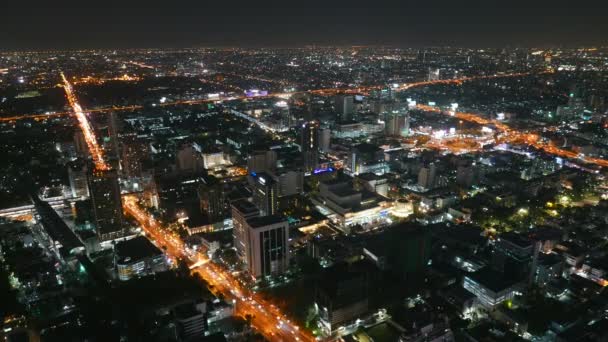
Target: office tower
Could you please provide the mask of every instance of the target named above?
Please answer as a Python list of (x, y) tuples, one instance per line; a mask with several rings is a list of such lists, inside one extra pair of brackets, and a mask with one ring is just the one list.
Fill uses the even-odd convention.
[(311, 172), (315, 170), (318, 166), (319, 160), (319, 123), (316, 121), (310, 121), (304, 124), (301, 135), (301, 148), (303, 156), (304, 172)]
[(278, 192), (280, 197), (293, 195), (298, 194), (303, 192), (303, 185), (304, 175), (302, 171), (296, 170), (281, 170), (273, 176), (275, 180), (278, 184)]
[(277, 183), (270, 174), (264, 172), (251, 174), (249, 177), (253, 180), (252, 184), (253, 190), (253, 203), (260, 211), (262, 216), (274, 215), (278, 213), (279, 195), (279, 187)]
[(324, 270), (320, 281), (318, 281), (315, 287), (315, 303), (319, 310), (319, 316), (321, 329), (327, 334), (334, 332), (341, 326), (343, 326), (361, 317), (367, 313), (369, 309), (369, 278), (367, 272), (357, 264), (350, 265), (345, 263), (338, 263)]
[(77, 198), (85, 198), (89, 196), (89, 192), (87, 180), (87, 171), (85, 163), (81, 161), (77, 162), (79, 161), (68, 164), (68, 175), (69, 179), (71, 196)]
[(245, 247), (245, 263), (251, 275), (256, 278), (284, 273), (287, 269), (289, 264), (289, 224), (285, 217), (278, 215), (272, 215), (272, 216), (256, 217), (246, 220), (245, 225), (246, 237), (244, 241)]
[(328, 152), (330, 150), (331, 144), (331, 130), (328, 128), (324, 128), (319, 131), (319, 149), (324, 152)]
[(198, 145), (194, 144), (183, 144), (179, 149), (176, 154), (176, 162), (178, 170), (184, 172), (194, 172), (199, 171), (203, 169), (203, 161), (200, 149)]
[(418, 185), (425, 189), (434, 189), (436, 182), (436, 172), (437, 172), (435, 164), (431, 163), (430, 165), (421, 168), (418, 175)]
[(84, 135), (81, 130), (77, 130), (74, 134), (74, 143), (76, 154), (78, 157), (85, 158), (89, 155), (89, 152), (88, 147), (85, 140)]
[(404, 137), (409, 135), (409, 115), (407, 111), (393, 111), (386, 114), (385, 119), (385, 133), (387, 136), (400, 137)]
[(335, 108), (338, 115), (341, 121), (347, 121), (351, 120), (355, 110), (354, 101), (354, 97), (350, 95), (337, 95), (335, 99)]
[(276, 169), (277, 159), (277, 155), (275, 151), (271, 150), (267, 150), (263, 151), (255, 151), (248, 157), (247, 162), (247, 168), (249, 173), (253, 173), (264, 172), (272, 173)]
[(244, 263), (246, 262), (246, 248), (248, 237), (246, 229), (246, 220), (260, 215), (259, 209), (253, 204), (246, 200), (243, 199), (232, 202), (231, 207), (231, 213), (233, 224), (233, 236), (235, 249), (240, 260)]
[(224, 205), (224, 200), (223, 185), (215, 176), (205, 176), (199, 186), (198, 193), (201, 211), (206, 215), (211, 223), (217, 222), (223, 219), (225, 214)]
[(107, 116), (108, 124), (107, 122), (108, 135), (110, 139), (109, 143), (110, 145), (109, 152), (118, 158), (119, 152), (119, 148), (118, 135), (122, 128), (121, 125), (122, 121), (121, 120), (116, 112), (112, 111)]
[(428, 81), (436, 81), (440, 79), (440, 69), (438, 68), (429, 68), (428, 77)]
[(123, 234), (123, 215), (121, 197), (118, 181), (118, 176), (116, 170), (98, 170), (91, 167), (92, 171), (89, 175), (88, 183), (90, 196), (92, 201), (94, 218), (98, 236), (101, 242), (121, 237)]
[(123, 139), (121, 153), (121, 164), (122, 172), (123, 176), (130, 178), (138, 178), (142, 176), (142, 165), (141, 161), (145, 156), (145, 147), (142, 143), (138, 141), (136, 137), (134, 136)]
[(375, 145), (367, 143), (363, 143), (352, 147), (347, 160), (347, 171), (352, 175), (356, 175), (369, 172), (381, 175), (389, 171), (386, 161), (385, 163), (384, 151), (382, 149)]
[(460, 166), (457, 168), (456, 183), (461, 186), (468, 188), (478, 183), (480, 179), (480, 169), (473, 164), (469, 165)]

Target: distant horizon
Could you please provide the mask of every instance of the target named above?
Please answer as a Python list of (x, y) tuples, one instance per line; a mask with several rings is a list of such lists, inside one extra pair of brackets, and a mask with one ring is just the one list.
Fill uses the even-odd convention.
[(356, 44), (346, 45), (304, 44), (306, 45), (280, 46), (267, 45), (263, 46), (241, 46), (229, 45), (223, 46), (219, 45), (197, 46), (170, 46), (164, 47), (160, 46), (134, 47), (77, 47), (50, 49), (21, 48), (19, 49), (4, 49), (0, 47), (0, 53), (41, 53), (64, 52), (83, 52), (106, 51), (125, 51), (182, 50), (211, 49), (284, 49), (354, 49), (360, 48), (361, 49), (401, 49), (405, 50), (410, 49), (467, 49), (471, 50), (492, 49), (566, 49), (570, 50), (591, 49), (608, 49), (608, 44), (601, 44), (597, 45), (589, 44), (574, 46), (555, 45), (539, 46), (517, 46), (513, 45), (495, 46), (473, 46), (451, 45), (404, 46), (392, 45), (387, 44), (371, 45)]
[(28, 2), (24, 4), (13, 2), (5, 5), (0, 12), (0, 38), (2, 50), (91, 49), (117, 49), (145, 47), (176, 48), (189, 46), (230, 47), (289, 47), (311, 45), (345, 46), (352, 45), (380, 45), (402, 47), (447, 46), (478, 47), (498, 47), (521, 46), (539, 47), (560, 46), (600, 46), (608, 44), (608, 22), (605, 17), (606, 4), (598, 0), (581, 0), (575, 3), (563, 0), (512, 1), (505, 3), (471, 0), (431, 0), (424, 3), (409, 1), (344, 1), (320, 2), (312, 0), (290, 4), (270, 0), (262, 3), (246, 1), (206, 4), (199, 1), (184, 0), (173, 3), (156, 3), (149, 1), (142, 4), (127, 2), (87, 5), (80, 2), (64, 1), (60, 4)]

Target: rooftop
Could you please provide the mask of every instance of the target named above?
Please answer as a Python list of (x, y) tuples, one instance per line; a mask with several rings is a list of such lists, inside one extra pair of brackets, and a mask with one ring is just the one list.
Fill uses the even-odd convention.
[(232, 202), (232, 207), (242, 213), (246, 216), (249, 214), (253, 214), (260, 211), (259, 210), (253, 203), (252, 203), (244, 199), (242, 199)]
[(255, 217), (248, 219), (247, 222), (252, 228), (258, 228), (283, 222), (287, 222), (287, 218), (281, 215), (270, 215), (272, 216), (267, 216)]
[(490, 268), (486, 267), (474, 273), (472, 273), (466, 276), (481, 285), (495, 292), (499, 292), (504, 290), (520, 282), (519, 280), (511, 277), (507, 277), (503, 274)]
[(118, 242), (115, 247), (116, 248), (116, 252), (120, 260), (124, 260), (126, 262), (130, 261), (135, 261), (150, 257), (161, 255), (164, 253), (153, 244), (144, 236), (139, 236), (132, 239)]
[(503, 240), (507, 241), (521, 248), (524, 248), (532, 246), (532, 242), (527, 236), (513, 232), (507, 232), (500, 235), (499, 237), (502, 241)]

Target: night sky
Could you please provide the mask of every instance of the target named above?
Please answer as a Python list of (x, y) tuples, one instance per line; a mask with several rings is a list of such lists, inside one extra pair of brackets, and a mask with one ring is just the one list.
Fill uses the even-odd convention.
[(288, 47), (308, 45), (387, 45), (404, 47), (413, 46), (436, 46), (443, 45), (481, 47), (518, 46), (578, 46), (608, 43), (608, 1), (560, 0), (497, 1), (493, 0), (479, 1), (439, 0), (429, 1), (394, 1), (391, 5), (381, 1), (288, 1), (276, 2), (259, 0), (241, 1), (189, 1), (171, 0), (142, 2), (82, 0), (78, 2), (56, 0), (52, 1), (2, 1), (0, 8), (0, 49), (34, 49), (156, 47), (239, 46), (247, 47), (272, 46)]

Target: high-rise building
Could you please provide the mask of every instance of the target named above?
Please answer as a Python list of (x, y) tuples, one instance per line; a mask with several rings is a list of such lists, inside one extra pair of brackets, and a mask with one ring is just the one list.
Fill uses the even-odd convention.
[(436, 81), (440, 79), (440, 69), (438, 68), (429, 68), (428, 77), (428, 81)]
[(370, 172), (380, 175), (386, 173), (389, 169), (387, 164), (385, 161), (384, 153), (382, 149), (375, 145), (367, 143), (363, 143), (352, 147), (347, 160), (347, 172), (353, 175)]
[(85, 158), (89, 155), (89, 150), (85, 140), (84, 135), (81, 130), (77, 130), (74, 134), (74, 143), (76, 154), (78, 157)]
[(351, 120), (353, 115), (355, 111), (354, 98), (352, 95), (338, 95), (335, 99), (335, 108), (338, 115), (341, 121), (347, 121)]
[(311, 172), (318, 168), (319, 160), (319, 125), (318, 121), (310, 121), (304, 124), (301, 135), (301, 148), (303, 156), (304, 170), (306, 172)]
[(118, 182), (118, 175), (116, 170), (100, 170), (92, 168), (92, 172), (88, 176), (89, 193), (92, 201), (94, 218), (98, 236), (101, 241), (111, 240), (122, 236), (124, 227), (122, 206), (120, 190)]
[(265, 276), (281, 274), (287, 270), (289, 263), (289, 224), (285, 217), (278, 215), (249, 218), (245, 223), (246, 237), (244, 242), (245, 246), (245, 263), (251, 275), (256, 278)]
[(185, 172), (194, 172), (199, 171), (203, 169), (203, 159), (201, 153), (200, 147), (196, 144), (183, 144), (176, 154), (176, 161), (178, 170)]
[(247, 160), (247, 164), (248, 172), (251, 173), (265, 172), (272, 173), (276, 169), (277, 159), (277, 155), (275, 151), (271, 150), (267, 150), (263, 151), (255, 151), (251, 154)]
[(420, 169), (418, 176), (418, 185), (425, 189), (432, 189), (435, 187), (436, 181), (437, 172), (435, 164), (433, 162), (427, 166)]
[(263, 172), (259, 173), (253, 173), (248, 177), (252, 177), (253, 195), (253, 203), (260, 211), (262, 216), (273, 215), (278, 214), (279, 204), (279, 185), (270, 174)]
[(201, 211), (206, 215), (211, 223), (217, 222), (223, 219), (225, 214), (223, 185), (215, 176), (207, 176), (203, 178), (203, 182), (199, 185), (198, 194), (200, 202)]
[(123, 176), (130, 178), (137, 178), (142, 176), (142, 159), (144, 158), (145, 148), (143, 144), (137, 140), (135, 136), (131, 136), (126, 138), (122, 140), (121, 157), (121, 162), (122, 172)]
[(385, 133), (387, 136), (400, 137), (408, 136), (410, 127), (409, 119), (409, 115), (407, 111), (391, 111), (385, 115)]
[(319, 310), (320, 326), (324, 333), (329, 334), (335, 331), (341, 326), (343, 326), (366, 314), (369, 308), (369, 281), (367, 272), (360, 269), (357, 264), (349, 265), (344, 263), (340, 263), (324, 270), (321, 279), (315, 286), (315, 303)]
[(68, 167), (68, 175), (69, 179), (71, 196), (78, 198), (84, 198), (89, 197), (89, 192), (87, 180), (87, 171), (86, 166), (84, 162), (73, 162)]
[(304, 176), (302, 171), (296, 170), (279, 170), (274, 176), (274, 178), (278, 184), (278, 192), (280, 197), (293, 195), (298, 194), (303, 192), (303, 184)]
[(324, 152), (328, 152), (330, 150), (331, 144), (331, 131), (329, 128), (325, 128), (320, 130), (319, 135), (319, 149)]
[(237, 252), (237, 255), (242, 262), (246, 263), (246, 241), (248, 238), (246, 228), (246, 221), (251, 218), (259, 216), (260, 212), (256, 206), (247, 200), (242, 199), (233, 202), (231, 205), (231, 213), (233, 224), (233, 233), (234, 245)]

